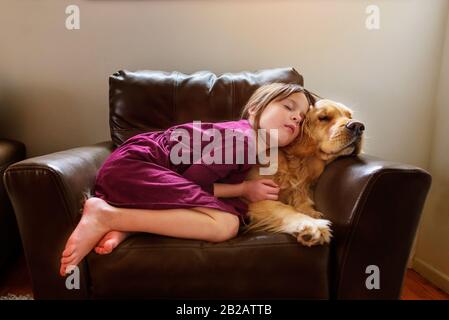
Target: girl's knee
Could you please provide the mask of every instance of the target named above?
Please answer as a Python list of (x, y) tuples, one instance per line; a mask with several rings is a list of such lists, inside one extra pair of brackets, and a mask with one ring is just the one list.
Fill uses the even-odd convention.
[(228, 213), (224, 213), (222, 219), (217, 220), (218, 228), (219, 230), (216, 236), (216, 242), (220, 242), (228, 240), (233, 238), (237, 236), (239, 229), (239, 219), (236, 215)]
[(215, 209), (200, 207), (196, 207), (192, 209), (205, 213), (209, 215), (215, 220), (215, 224), (216, 228), (213, 233), (211, 237), (210, 241), (215, 242), (220, 242), (228, 240), (234, 238), (238, 234), (240, 223), (239, 217), (231, 213), (225, 212)]

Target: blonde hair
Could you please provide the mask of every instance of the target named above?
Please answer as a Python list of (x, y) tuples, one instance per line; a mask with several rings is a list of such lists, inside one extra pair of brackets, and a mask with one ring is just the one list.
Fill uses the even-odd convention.
[(304, 93), (310, 105), (314, 105), (316, 101), (316, 95), (308, 91), (298, 84), (290, 83), (279, 83), (277, 82), (264, 85), (258, 88), (251, 96), (243, 108), (241, 112), (241, 119), (247, 119), (249, 116), (249, 109), (254, 106), (255, 116), (255, 128), (256, 130), (260, 128), (260, 124), (259, 123), (261, 114), (271, 101), (276, 100), (281, 100), (289, 96), (294, 93), (300, 92)]

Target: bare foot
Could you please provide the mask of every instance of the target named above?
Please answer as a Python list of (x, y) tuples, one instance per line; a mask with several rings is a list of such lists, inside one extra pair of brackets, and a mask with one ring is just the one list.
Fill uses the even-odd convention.
[(110, 231), (101, 239), (94, 249), (97, 254), (101, 254), (102, 255), (111, 253), (118, 245), (131, 235), (131, 233), (129, 232), (114, 231)]
[(60, 275), (65, 277), (67, 267), (78, 264), (95, 246), (102, 237), (109, 231), (111, 231), (106, 222), (109, 212), (110, 205), (100, 198), (94, 197), (87, 199), (84, 205), (82, 218), (77, 226), (69, 238), (62, 254), (60, 270)]

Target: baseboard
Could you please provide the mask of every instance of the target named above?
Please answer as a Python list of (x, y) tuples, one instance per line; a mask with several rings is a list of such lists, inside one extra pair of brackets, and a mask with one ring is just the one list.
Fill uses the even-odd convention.
[(413, 260), (413, 269), (436, 286), (447, 293), (449, 293), (449, 276), (441, 272), (425, 262), (420, 259), (415, 257)]

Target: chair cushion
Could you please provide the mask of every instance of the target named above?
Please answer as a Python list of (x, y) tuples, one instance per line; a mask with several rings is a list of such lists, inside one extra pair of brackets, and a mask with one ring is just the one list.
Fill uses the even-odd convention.
[(90, 272), (92, 294), (94, 298), (142, 298), (146, 299), (169, 298), (184, 299), (189, 298), (206, 299), (325, 299), (329, 297), (328, 272), (329, 246), (306, 247), (299, 245), (294, 237), (286, 234), (276, 234), (264, 232), (242, 234), (233, 239), (220, 243), (175, 238), (149, 234), (136, 234), (125, 241), (109, 255), (99, 255), (93, 252), (88, 255), (87, 259)]

